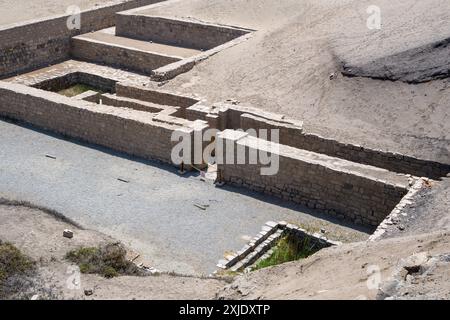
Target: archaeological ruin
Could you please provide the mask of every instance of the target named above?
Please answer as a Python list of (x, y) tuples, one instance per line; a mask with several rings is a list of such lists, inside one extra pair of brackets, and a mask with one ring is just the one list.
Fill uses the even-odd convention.
[[(445, 177), (450, 171), (450, 165), (439, 161), (353, 144), (310, 132), (301, 120), (278, 113), (261, 110), (258, 105), (245, 104), (230, 97), (222, 101), (210, 101), (193, 90), (188, 94), (163, 87), (166, 83), (197, 68), (216, 55), (226, 55), (230, 48), (238, 47), (259, 34), (257, 29), (244, 25), (228, 25), (186, 18), (152, 15), (150, 9), (164, 5), (164, 1), (151, 0), (117, 1), (82, 12), (80, 28), (68, 28), (70, 15), (63, 15), (0, 27), (0, 117), (37, 128), (97, 147), (105, 148), (154, 163), (163, 163), (177, 168), (182, 182), (184, 171), (202, 174), (213, 172), (211, 189), (229, 187), (238, 192), (250, 192), (282, 203), (298, 205), (356, 228), (363, 227), (370, 230), (370, 240), (378, 239), (393, 222), (400, 224), (407, 216), (403, 209), (406, 205), (414, 205), (417, 195), (431, 182)], [(241, 271), (262, 258), (286, 232), (302, 238), (307, 237), (321, 248), (341, 244), (319, 233), (309, 232), (287, 222), (269, 222), (242, 250), (238, 247), (224, 258), (217, 255), (218, 266), (213, 268)], [(201, 147), (182, 154), (183, 160), (175, 163), (172, 152), (181, 141), (172, 139), (174, 135), (185, 138), (192, 144)], [(259, 155), (253, 164), (248, 162), (251, 156), (263, 153), (278, 160), (276, 173), (265, 175), (260, 173), (270, 165)], [(201, 156), (212, 142), (214, 159), (210, 162)], [(211, 130), (216, 133), (206, 141), (201, 139)]]

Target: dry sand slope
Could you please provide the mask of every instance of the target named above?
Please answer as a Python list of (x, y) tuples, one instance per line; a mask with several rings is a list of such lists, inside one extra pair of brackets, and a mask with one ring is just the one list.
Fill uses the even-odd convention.
[[(213, 101), (235, 98), (243, 103), (250, 103), (260, 108), (285, 114), (304, 120), (308, 129), (347, 141), (450, 163), (450, 113), (446, 102), (450, 99), (448, 80), (438, 80), (417, 84), (387, 81), (356, 77), (350, 78), (342, 76), (343, 66), (365, 66), (368, 62), (371, 69), (362, 71), (373, 72), (383, 70), (384, 66), (378, 59), (450, 37), (450, 2), (443, 0), (420, 1), (410, 0), (391, 1), (385, 0), (368, 1), (290, 0), (280, 2), (255, 0), (245, 1), (193, 0), (170, 3), (145, 13), (176, 17), (181, 17), (258, 29), (252, 39), (243, 44), (225, 51), (200, 64), (191, 72), (178, 77), (165, 86), (169, 88), (181, 89), (187, 93), (194, 92)], [(377, 5), (381, 8), (382, 30), (369, 30), (366, 25), (367, 14), (366, 10), (369, 5)], [(447, 54), (439, 57), (438, 64), (444, 60), (449, 63), (447, 51), (442, 51)], [(404, 59), (409, 61), (407, 56), (397, 56), (393, 61)], [(415, 62), (405, 69), (417, 67)], [(332, 73), (338, 76), (329, 80)], [(420, 72), (413, 77), (422, 77)]]

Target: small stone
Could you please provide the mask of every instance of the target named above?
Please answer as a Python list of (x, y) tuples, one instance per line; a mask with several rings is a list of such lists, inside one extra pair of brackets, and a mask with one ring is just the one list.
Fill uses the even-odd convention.
[(289, 224), (285, 221), (281, 221), (277, 224), (283, 229)]
[(84, 293), (86, 296), (90, 296), (93, 295), (93, 290), (91, 289), (86, 289), (85, 288)]
[(378, 300), (384, 300), (393, 296), (394, 296), (397, 291), (398, 286), (400, 282), (396, 279), (392, 279), (392, 280), (387, 281), (381, 285), (378, 291), (376, 298)]
[(226, 264), (227, 266), (228, 260), (222, 259), (220, 260), (219, 261), (217, 265), (219, 267), (224, 266), (225, 268)]
[(324, 234), (326, 233), (326, 229), (322, 228), (320, 229), (321, 233), (325, 233)]
[(410, 274), (419, 272), (424, 264), (428, 261), (429, 256), (427, 252), (419, 252), (421, 253), (414, 254), (410, 256), (406, 259), (403, 262), (403, 268)]
[(277, 223), (273, 221), (268, 221), (267, 223), (266, 221), (266, 225), (271, 228), (274, 228), (278, 226), (278, 223)]
[(73, 238), (73, 231), (69, 230), (70, 229), (65, 229), (63, 232), (63, 237), (69, 238), (69, 239)]

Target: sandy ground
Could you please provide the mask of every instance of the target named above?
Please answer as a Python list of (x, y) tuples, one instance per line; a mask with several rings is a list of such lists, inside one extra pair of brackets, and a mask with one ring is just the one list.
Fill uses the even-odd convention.
[[(414, 85), (400, 82), (344, 77), (340, 73), (344, 64), (359, 64), (448, 37), (450, 28), (450, 3), (445, 0), (418, 1), (408, 0), (395, 1), (383, 0), (341, 0), (337, 1), (321, 0), (291, 0), (280, 2), (265, 0), (192, 0), (170, 2), (153, 10), (144, 9), (144, 13), (242, 26), (258, 30), (250, 40), (233, 48), (228, 49), (196, 66), (194, 70), (171, 81), (166, 87), (196, 93), (214, 102), (233, 98), (266, 110), (282, 113), (305, 121), (305, 129), (340, 140), (450, 163), (450, 115), (446, 101), (450, 99), (449, 81), (439, 80)], [(369, 30), (366, 26), (368, 5), (379, 5), (382, 15), (382, 30)], [(338, 75), (330, 81), (332, 73)]]
[[(379, 293), (378, 287), (398, 298), (418, 299), (431, 298), (437, 299), (450, 298), (450, 287), (448, 281), (450, 236), (449, 232), (439, 232), (385, 240), (370, 243), (362, 242), (347, 244), (322, 250), (305, 260), (289, 263), (239, 276), (229, 285), (224, 280), (168, 275), (141, 277), (122, 276), (112, 279), (106, 279), (96, 275), (87, 275), (81, 274), (79, 286), (70, 286), (73, 276), (70, 264), (64, 258), (65, 252), (83, 246), (95, 246), (116, 240), (95, 231), (81, 229), (52, 215), (37, 209), (19, 206), (0, 205), (0, 238), (13, 244), (36, 261), (38, 265), (38, 272), (36, 284), (27, 290), (27, 297), (37, 294), (42, 298), (48, 298), (50, 292), (53, 299), (242, 299), (375, 299)], [(418, 253), (424, 253), (428, 256), (441, 257), (426, 272), (406, 277), (403, 283), (394, 290), (390, 284), (411, 256)], [(67, 228), (74, 230), (74, 239), (62, 238), (62, 230)], [(93, 290), (93, 295), (85, 296), (84, 289)]]
[(38, 0), (40, 1), (32, 0), (22, 0), (18, 1), (12, 0), (0, 0), (0, 26), (31, 20), (57, 15), (66, 14), (69, 7), (72, 6), (77, 6), (82, 10), (93, 8), (113, 2), (110, 0)]
[[(68, 251), (81, 247), (90, 247), (117, 241), (101, 233), (91, 230), (83, 230), (69, 223), (57, 219), (53, 216), (40, 210), (23, 207), (0, 205), (0, 240), (7, 242), (11, 242), (23, 252), (38, 262), (38, 275), (40, 283), (44, 283), (47, 291), (51, 291), (54, 298), (63, 299), (212, 299), (218, 289), (222, 287), (225, 282), (212, 279), (203, 279), (192, 277), (181, 277), (165, 275), (142, 277), (123, 276), (111, 279), (106, 279), (100, 276), (81, 274), (79, 286), (67, 286), (73, 278), (70, 263), (63, 258)], [(74, 239), (63, 238), (62, 233), (64, 229), (71, 229), (74, 233)], [(36, 285), (29, 294), (39, 294), (43, 289)], [(92, 289), (95, 293), (87, 298), (84, 293), (84, 289)]]

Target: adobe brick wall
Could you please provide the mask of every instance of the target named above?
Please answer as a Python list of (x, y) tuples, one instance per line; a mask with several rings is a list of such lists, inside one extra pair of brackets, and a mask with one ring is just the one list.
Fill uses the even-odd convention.
[(446, 176), (450, 171), (450, 165), (421, 159), (401, 154), (367, 148), (357, 145), (343, 143), (332, 139), (328, 139), (315, 134), (305, 132), (301, 127), (281, 123), (250, 114), (234, 112), (229, 112), (223, 116), (227, 118), (227, 123), (226, 127), (240, 128), (244, 130), (250, 129), (279, 129), (279, 143), (297, 148), (325, 154), (331, 156), (386, 169), (391, 171), (419, 176), (423, 176), (437, 179)]
[(176, 62), (181, 60), (181, 58), (173, 57), (144, 51), (126, 47), (85, 38), (81, 36), (79, 37), (72, 38), (72, 56), (78, 59), (83, 60), (92, 61), (97, 63), (101, 63), (150, 75), (154, 69), (156, 69), (168, 64)]
[(406, 173), (421, 177), (422, 176), (428, 177), (436, 179), (446, 176), (450, 171), (450, 164), (440, 163), (391, 152), (367, 148), (357, 145), (343, 143), (332, 139), (328, 139), (318, 135), (303, 132), (302, 134), (297, 134), (287, 141), (291, 146), (301, 148), (315, 152), (323, 153), (332, 156), (339, 157), (350, 161), (362, 163), (401, 173)]
[(117, 83), (116, 88), (116, 92), (118, 96), (126, 97), (158, 104), (162, 105), (178, 107), (187, 108), (199, 102), (199, 101), (193, 98), (186, 96), (172, 94), (161, 90), (156, 91), (151, 88), (147, 88), (139, 85), (135, 85), (128, 83)]
[[(305, 151), (286, 146), (279, 145), (279, 170), (276, 175), (264, 176), (260, 174), (261, 164), (217, 164), (223, 181), (304, 205), (316, 209), (369, 226), (376, 226), (387, 216), (407, 192), (408, 184), (405, 178), (403, 183), (397, 183), (387, 182), (364, 174), (364, 170), (353, 169), (355, 165), (347, 161)], [(218, 134), (218, 138), (234, 143), (234, 153), (236, 158), (237, 146), (244, 147), (247, 155), (251, 149), (258, 151), (270, 142), (257, 145), (259, 139), (243, 133), (239, 138), (230, 133), (231, 129)]]
[(251, 30), (237, 28), (217, 26), (212, 24), (202, 23), (159, 17), (139, 15), (124, 12), (117, 15), (116, 24), (116, 34), (119, 36), (174, 45), (202, 50), (208, 50), (246, 34)]
[[(290, 119), (279, 114), (270, 113), (248, 107), (224, 103), (214, 105), (215, 109), (206, 106), (201, 108), (197, 105), (187, 109), (187, 117), (192, 120), (196, 118), (207, 119), (209, 115), (217, 117), (214, 123), (211, 122), (212, 126), (220, 130), (231, 129), (241, 129), (245, 130), (252, 129), (279, 129), (279, 143), (289, 146), (314, 152), (321, 153), (334, 157), (382, 168), (395, 172), (438, 179), (447, 175), (450, 171), (450, 164), (440, 163), (391, 152), (371, 149), (356, 145), (341, 142), (304, 131), (301, 121)], [(269, 131), (268, 139), (271, 139)]]
[(0, 80), (19, 73), (62, 61), (70, 58), (70, 41), (71, 37), (81, 34), (113, 26), (115, 22), (115, 13), (117, 12), (155, 3), (162, 0), (133, 0), (125, 1), (117, 0), (115, 4), (84, 11), (81, 14), (81, 30), (69, 30), (67, 27), (67, 20), (70, 15), (65, 15), (7, 26), (0, 27)]
[[(102, 94), (99, 98), (102, 102), (102, 104), (118, 107), (128, 108), (136, 110), (144, 111), (152, 113), (157, 113), (166, 110), (163, 106), (139, 100), (132, 99), (109, 94)], [(176, 110), (175, 108), (167, 107), (172, 109), (174, 113)]]
[(156, 122), (152, 120), (152, 115), (146, 112), (95, 104), (80, 100), (68, 98), (52, 92), (48, 92), (17, 84), (13, 84), (0, 81), (0, 115), (22, 121), (56, 132), (91, 143), (103, 146), (143, 158), (160, 160), (171, 164), (171, 151), (175, 143), (171, 142), (171, 135), (176, 130), (181, 130), (192, 137), (194, 130), (190, 128), (182, 127), (162, 122)]
[(53, 92), (62, 90), (74, 85), (79, 84), (83, 84), (91, 86), (104, 92), (115, 92), (116, 81), (112, 79), (101, 77), (97, 75), (88, 73), (80, 72), (73, 72), (61, 76), (55, 77), (50, 78), (32, 85), (32, 87), (49, 91), (53, 91)]

